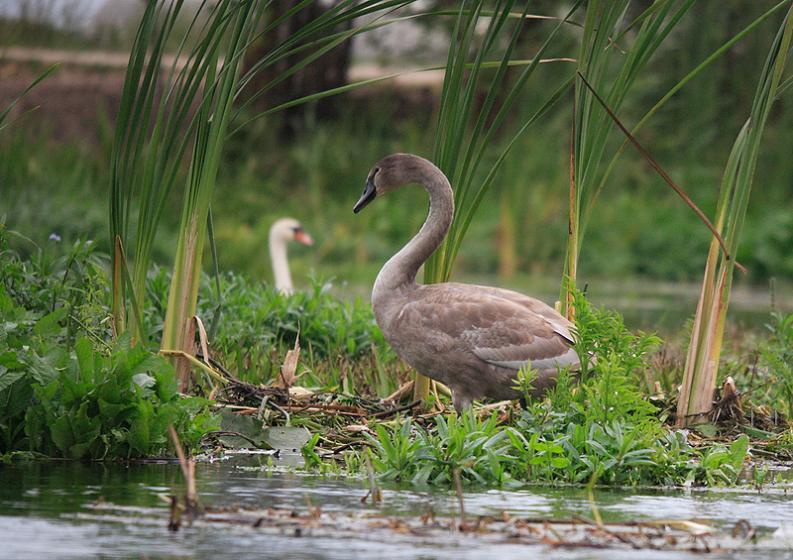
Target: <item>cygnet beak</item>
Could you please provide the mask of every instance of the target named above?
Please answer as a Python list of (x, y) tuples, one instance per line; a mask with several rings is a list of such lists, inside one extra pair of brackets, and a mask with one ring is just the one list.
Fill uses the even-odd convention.
[(365, 188), (363, 193), (353, 208), (353, 212), (357, 214), (361, 210), (371, 202), (375, 198), (377, 193), (376, 188), (373, 181), (371, 177), (367, 179)]

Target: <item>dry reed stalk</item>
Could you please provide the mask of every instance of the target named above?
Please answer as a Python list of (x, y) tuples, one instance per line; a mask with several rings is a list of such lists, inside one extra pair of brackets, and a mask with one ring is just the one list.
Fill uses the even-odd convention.
[(216, 370), (210, 365), (202, 361), (198, 360), (195, 356), (180, 350), (163, 349), (158, 352), (164, 356), (180, 358), (201, 369), (207, 373), (211, 378), (221, 384), (225, 385), (229, 384), (229, 380)]
[(455, 468), (453, 471), (453, 477), (458, 501), (460, 516), (460, 523), (458, 529), (462, 531), (466, 530), (466, 518), (464, 504), (464, 495), (462, 487), (459, 468)]
[(386, 402), (397, 402), (401, 400), (404, 396), (410, 393), (413, 389), (415, 381), (414, 380), (410, 380), (399, 387), (395, 392), (388, 396), (383, 400)]
[(379, 505), (382, 501), (382, 494), (381, 489), (376, 485), (375, 473), (371, 461), (369, 448), (366, 448), (364, 455), (367, 471), (369, 486), (369, 492), (362, 500), (363, 503), (369, 496), (374, 505)]
[[(169, 425), (168, 430), (175, 449), (186, 485), (183, 510), (190, 521), (199, 515), (200, 512), (195, 480), (195, 461), (187, 458), (182, 447), (177, 433), (173, 425)], [(179, 508), (173, 502), (176, 498), (172, 497), (171, 519), (168, 526), (173, 530), (177, 530), (180, 525), (180, 519), (178, 515)], [(177, 517), (173, 519), (176, 511)]]
[(288, 390), (294, 384), (297, 379), (296, 372), (300, 351), (299, 338), (299, 331), (298, 331), (293, 349), (288, 350), (283, 363), (280, 369), (278, 382), (274, 385)]

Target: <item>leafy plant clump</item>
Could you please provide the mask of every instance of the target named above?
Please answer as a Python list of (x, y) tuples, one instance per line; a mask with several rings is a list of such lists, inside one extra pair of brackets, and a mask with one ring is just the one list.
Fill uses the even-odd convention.
[[(222, 276), (222, 314), (212, 342), (223, 353), (230, 363), (236, 363), (238, 372), (254, 369), (265, 373), (271, 367), (270, 350), (275, 349), (280, 355), (293, 346), (298, 335), (301, 347), (315, 359), (326, 359), (341, 356), (349, 360), (359, 360), (371, 354), (373, 348), (382, 355), (392, 356), (375, 320), (370, 306), (359, 299), (344, 301), (331, 293), (331, 283), (313, 280), (309, 288), (288, 296), (279, 293), (270, 285), (228, 272)], [(211, 316), (210, 297), (207, 293), (198, 309), (206, 316)]]
[(62, 345), (61, 336), (64, 330), (59, 324), (66, 314), (63, 306), (40, 318), (15, 305), (0, 285), (0, 311), (4, 319), (0, 328), (0, 455), (15, 451), (26, 451), (75, 459), (125, 458), (160, 455), (167, 451), (166, 428), (173, 424), (186, 446), (195, 447), (203, 434), (218, 427), (204, 399), (178, 396), (172, 368), (163, 358), (146, 350), (142, 345), (131, 347), (127, 337), (103, 351), (95, 349), (87, 338), (80, 336), (71, 351)]
[(576, 292), (577, 349), (585, 364), (577, 383), (572, 372), (562, 372), (556, 387), (542, 400), (531, 402), (505, 425), (499, 424), (495, 414), (482, 421), (468, 411), (461, 417), (436, 417), (432, 425), (424, 428), (409, 419), (393, 430), (380, 425), (369, 439), (375, 450), (374, 467), (385, 478), (423, 484), (449, 484), (455, 470), (459, 470), (462, 480), (469, 483), (512, 486), (528, 482), (637, 485), (732, 484), (736, 482), (748, 449), (749, 440), (744, 434), (730, 445), (716, 444), (703, 450), (692, 447), (684, 431), (670, 431), (664, 426), (661, 411), (638, 388), (649, 365), (650, 355), (660, 342), (656, 336), (643, 333), (633, 334), (627, 330), (618, 314), (589, 306), (582, 294)]
[[(243, 380), (258, 384), (277, 378), (286, 352), (293, 347), (298, 337), (301, 350), (301, 374), (308, 374), (301, 382), (336, 390), (346, 381), (347, 390), (369, 395), (386, 396), (396, 388), (397, 375), (385, 375), (384, 366), (392, 370), (400, 365), (376, 324), (370, 305), (360, 299), (346, 300), (334, 294), (332, 282), (313, 279), (309, 287), (288, 296), (280, 293), (270, 284), (231, 272), (225, 272), (218, 278), (218, 284), (204, 274), (199, 292), (198, 315), (206, 322), (212, 354)], [(147, 287), (150, 304), (144, 313), (148, 331), (156, 336), (163, 319), (170, 277), (166, 269), (156, 268), (149, 276)]]
[[(195, 446), (202, 435), (216, 427), (206, 399), (180, 396), (172, 382), (173, 369), (151, 350), (152, 340), (132, 344), (123, 336), (116, 342), (111, 317), (107, 256), (97, 252), (95, 244), (85, 240), (66, 247), (55, 241), (24, 258), (9, 247), (9, 237), (18, 236), (25, 244), (33, 244), (0, 224), (0, 456), (19, 451), (74, 458), (111, 459), (158, 455), (167, 451), (166, 426), (172, 422), (185, 446)], [(220, 277), (220, 299), (210, 278), (203, 276), (198, 310), (209, 328), (211, 354), (242, 378), (258, 385), (276, 378), (286, 350), (294, 346), (298, 333), (302, 350), (299, 374), (300, 384), (347, 393), (385, 396), (396, 389), (401, 367), (383, 339), (369, 306), (358, 300), (349, 302), (330, 293), (328, 283), (314, 282), (311, 289), (286, 298), (265, 283), (230, 273)], [(163, 269), (153, 269), (147, 280), (148, 301), (142, 317), (153, 337), (161, 328), (170, 277)]]
[(74, 355), (59, 361), (50, 379), (41, 373), (32, 385), (33, 398), (25, 414), (25, 431), (30, 449), (52, 456), (62, 456), (74, 459), (126, 458), (160, 455), (168, 453), (167, 426), (173, 425), (185, 446), (196, 448), (203, 433), (219, 429), (219, 420), (208, 408), (209, 402), (199, 397), (181, 397), (177, 390), (173, 368), (164, 358), (148, 351), (141, 346), (130, 347), (128, 338), (122, 339), (107, 356), (94, 352), (88, 339), (82, 338), (76, 342)]
[(173, 370), (165, 360), (141, 344), (132, 347), (128, 338), (112, 341), (107, 327), (106, 282), (97, 257), (87, 243), (78, 243), (64, 258), (52, 259), (42, 251), (31, 261), (22, 261), (4, 245), (6, 232), (0, 229), (0, 397), (0, 457), (17, 451), (76, 459), (115, 459), (159, 455), (167, 451), (166, 428), (173, 424), (185, 446), (195, 447), (204, 433), (218, 427), (205, 399), (180, 396), (176, 389)]

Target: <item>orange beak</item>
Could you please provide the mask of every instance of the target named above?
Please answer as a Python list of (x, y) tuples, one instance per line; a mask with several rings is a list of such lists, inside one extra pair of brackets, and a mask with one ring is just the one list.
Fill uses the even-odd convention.
[(315, 243), (309, 234), (303, 230), (297, 230), (294, 234), (294, 238), (296, 242), (300, 243), (307, 246), (311, 246)]

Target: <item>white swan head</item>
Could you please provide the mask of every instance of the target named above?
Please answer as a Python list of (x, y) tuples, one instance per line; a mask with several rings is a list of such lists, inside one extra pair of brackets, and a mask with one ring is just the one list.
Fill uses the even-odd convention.
[(271, 226), (269, 233), (269, 238), (271, 242), (276, 241), (284, 244), (293, 241), (308, 246), (313, 245), (313, 240), (310, 236), (296, 219), (286, 217), (277, 220)]
[(396, 190), (403, 186), (421, 181), (427, 167), (436, 168), (428, 160), (412, 154), (397, 153), (385, 157), (376, 163), (369, 173), (367, 179), (363, 194), (353, 208), (354, 213), (358, 213), (374, 199), (391, 191)]

